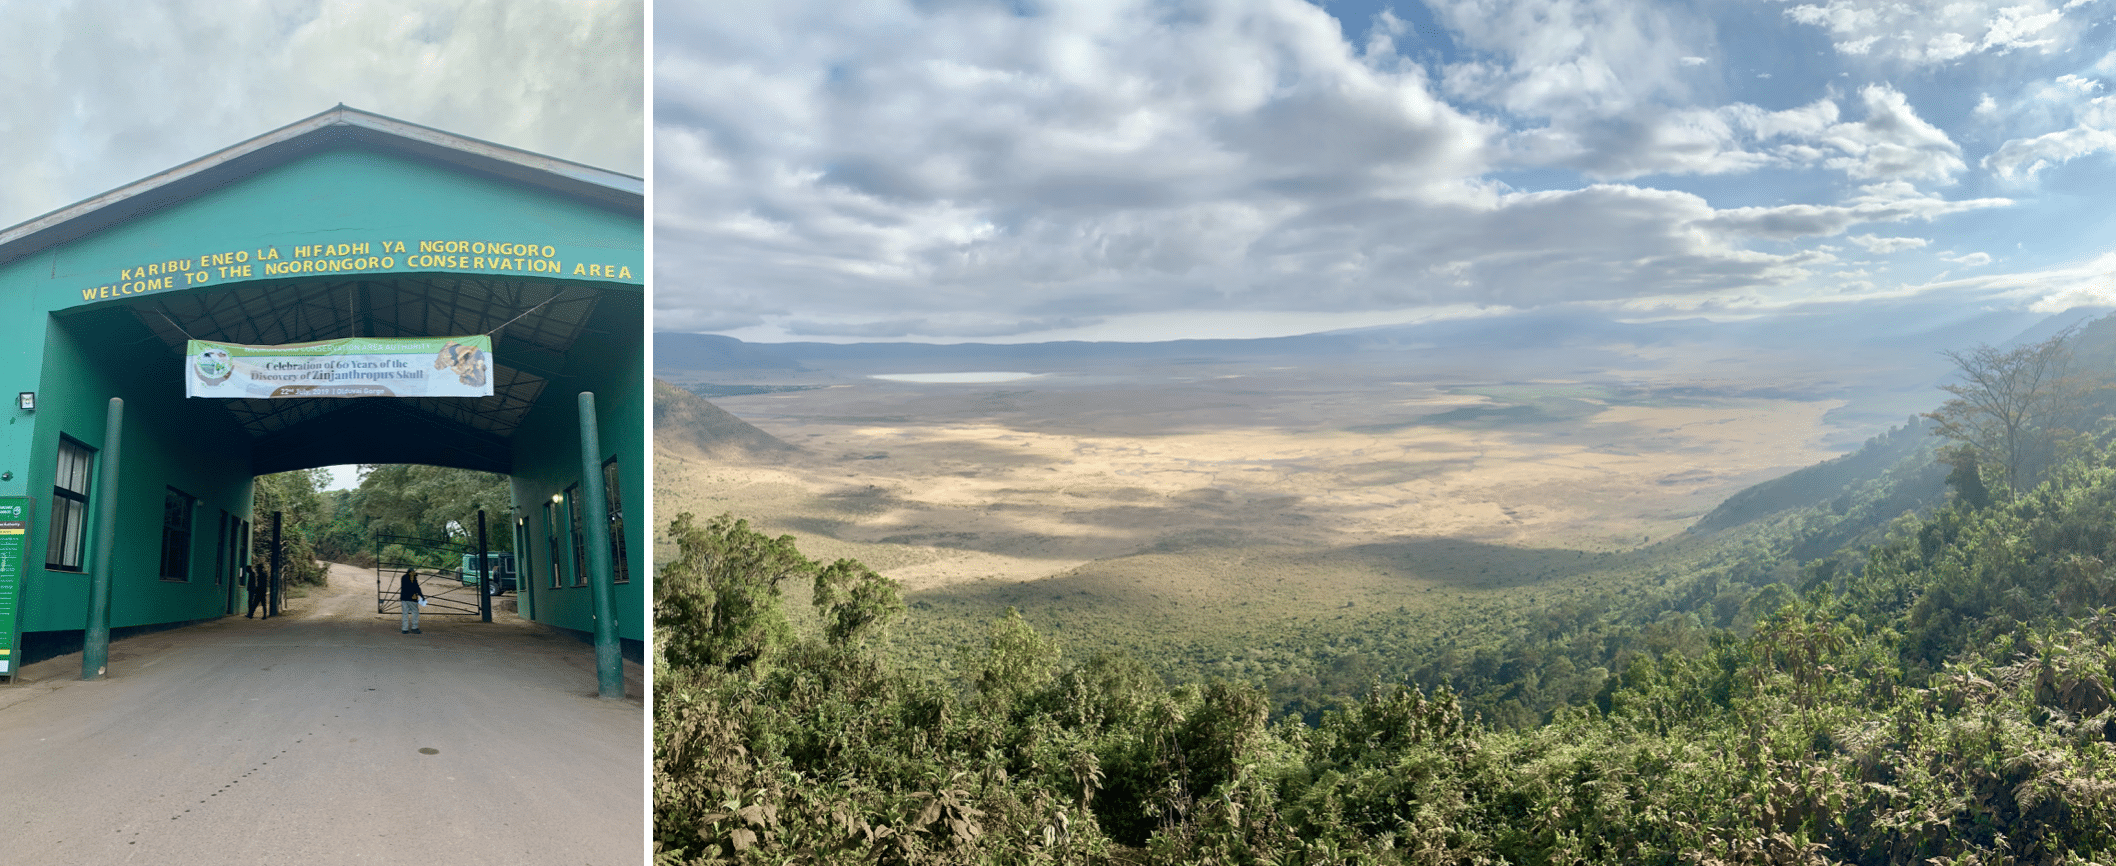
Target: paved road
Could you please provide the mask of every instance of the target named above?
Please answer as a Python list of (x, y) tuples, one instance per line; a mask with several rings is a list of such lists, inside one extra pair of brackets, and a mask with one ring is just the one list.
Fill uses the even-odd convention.
[(592, 646), (510, 617), (488, 624), (427, 615), (420, 635), (399, 635), (396, 616), (374, 614), (372, 575), (333, 581), (336, 594), (292, 602), (289, 614), (269, 621), (232, 619), (113, 643), (107, 680), (81, 682), (79, 654), (30, 665), (20, 683), (0, 690), (0, 863), (303, 864), (641, 864), (645, 862), (645, 725), (638, 668), (628, 663), (626, 700), (597, 700)]

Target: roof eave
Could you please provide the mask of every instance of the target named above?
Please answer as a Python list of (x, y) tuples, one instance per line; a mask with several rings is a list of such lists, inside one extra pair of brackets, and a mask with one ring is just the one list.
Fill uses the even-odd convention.
[(644, 183), (642, 179), (361, 111), (341, 104), (318, 114), (0, 231), (0, 265), (93, 233), (172, 204), (228, 182), (318, 151), (348, 147), (376, 149), (547, 190), (604, 208), (644, 217)]

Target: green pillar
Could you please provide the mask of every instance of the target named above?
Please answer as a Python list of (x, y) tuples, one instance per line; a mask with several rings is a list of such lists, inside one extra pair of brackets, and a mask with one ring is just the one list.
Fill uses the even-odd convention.
[(492, 567), (490, 553), (488, 547), (486, 513), (482, 508), (478, 511), (477, 534), (477, 555), (481, 621), (487, 623), (492, 622), (493, 593), (497, 585), (495, 571)]
[(514, 522), (516, 566), (518, 577), (518, 613), (523, 619), (535, 620), (535, 606), (536, 586), (531, 571), (533, 564), (529, 533), (526, 527), (526, 517), (520, 516), (521, 509), (517, 506), (511, 510)]
[(111, 398), (108, 403), (104, 446), (96, 483), (97, 516), (83, 657), (82, 680), (98, 680), (106, 675), (109, 643), (109, 618), (116, 523), (123, 403), (121, 398)]
[(600, 698), (621, 699), (624, 695), (623, 672), (614, 599), (614, 573), (609, 540), (609, 524), (606, 493), (604, 485), (594, 393), (585, 391), (578, 395), (582, 456), (582, 488), (585, 495), (583, 525), (587, 528), (586, 549), (595, 620), (595, 646)]
[(272, 518), (271, 553), (269, 563), (269, 576), (266, 588), (266, 601), (265, 618), (269, 619), (279, 615), (282, 583), (283, 556), (282, 535), (283, 511), (273, 511)]

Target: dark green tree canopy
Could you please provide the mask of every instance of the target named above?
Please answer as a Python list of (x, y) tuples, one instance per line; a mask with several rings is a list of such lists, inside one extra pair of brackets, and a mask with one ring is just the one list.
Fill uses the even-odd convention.
[(413, 464), (361, 465), (361, 484), (350, 500), (356, 515), (364, 520), (367, 533), (474, 540), (479, 510), (487, 512), (488, 543), (493, 550), (511, 550), (511, 533), (503, 530), (511, 521), (511, 491), (506, 476), (469, 470)]

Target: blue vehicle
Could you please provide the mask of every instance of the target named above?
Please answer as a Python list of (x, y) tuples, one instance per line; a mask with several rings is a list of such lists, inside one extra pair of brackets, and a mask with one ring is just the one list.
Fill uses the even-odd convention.
[(461, 555), (460, 576), (462, 585), (475, 585), (484, 584), (488, 595), (498, 595), (518, 590), (518, 580), (514, 555), (510, 552), (487, 553), (487, 562), (495, 580), (488, 583), (483, 580), (483, 569), (479, 568), (476, 554), (465, 554)]

